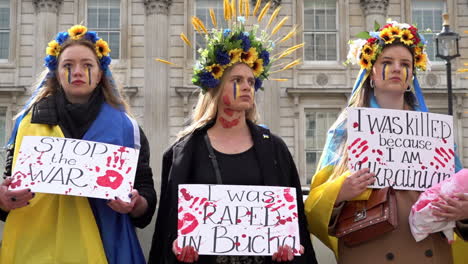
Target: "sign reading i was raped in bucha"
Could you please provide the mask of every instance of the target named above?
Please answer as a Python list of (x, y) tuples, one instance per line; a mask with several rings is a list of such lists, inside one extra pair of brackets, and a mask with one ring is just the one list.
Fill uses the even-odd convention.
[(453, 120), (452, 116), (424, 112), (368, 108), (349, 107), (347, 128), (348, 134), (347, 144), (348, 158), (348, 166), (352, 172), (365, 168), (370, 168), (370, 172), (375, 173), (376, 180), (369, 188), (381, 188), (392, 185), (394, 189), (413, 190), (424, 190), (450, 177), (455, 171), (455, 157), (453, 135)]
[(9, 188), (13, 190), (30, 188), (34, 192), (81, 196), (108, 199), (118, 198), (124, 201), (130, 202), (129, 194), (133, 188), (134, 180), (138, 158), (139, 150), (131, 148), (109, 144), (75, 139), (33, 136), (25, 136), (22, 141), (12, 176), (13, 180)]
[(279, 246), (289, 245), (293, 250), (295, 255), (299, 255), (300, 244), (296, 194), (295, 188), (286, 187), (227, 185), (213, 185), (190, 184), (186, 185), (179, 185), (178, 208), (178, 247), (193, 246), (202, 255), (273, 255)]

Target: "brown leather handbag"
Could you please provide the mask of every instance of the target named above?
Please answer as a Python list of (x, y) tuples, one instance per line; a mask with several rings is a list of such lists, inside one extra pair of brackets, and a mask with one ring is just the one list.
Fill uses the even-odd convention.
[(379, 190), (373, 190), (371, 195), (367, 201), (354, 201), (346, 202), (338, 218), (335, 234), (337, 238), (344, 241), (345, 245), (349, 247), (355, 246), (375, 238), (393, 230), (397, 227), (397, 208), (395, 192), (392, 187), (387, 187)]

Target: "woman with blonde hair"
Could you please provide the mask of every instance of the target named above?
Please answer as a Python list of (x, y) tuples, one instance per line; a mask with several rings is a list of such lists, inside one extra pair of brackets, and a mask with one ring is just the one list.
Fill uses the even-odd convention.
[[(284, 141), (265, 128), (256, 124), (258, 118), (255, 99), (257, 91), (262, 88), (262, 81), (267, 78), (271, 66), (270, 53), (273, 48), (273, 42), (266, 39), (269, 35), (262, 31), (257, 34), (258, 26), (251, 30), (246, 29), (244, 17), (238, 17), (237, 21), (228, 21), (231, 27), (223, 30), (213, 29), (209, 31), (205, 29), (207, 44), (202, 51), (195, 67), (192, 82), (201, 88), (197, 104), (193, 112), (191, 124), (179, 133), (177, 141), (166, 151), (163, 158), (161, 194), (161, 205), (158, 211), (155, 231), (149, 259), (149, 263), (190, 263), (195, 262), (207, 264), (216, 263), (267, 263), (287, 261), (294, 263), (316, 263), (315, 256), (307, 229), (304, 214), (300, 180), (293, 160)], [(300, 237), (300, 243), (303, 247), (302, 256), (295, 256), (293, 249), (288, 246), (280, 246), (274, 256), (232, 256), (216, 255), (198, 256), (198, 252), (191, 246), (179, 248), (177, 242), (178, 228), (186, 223), (193, 223), (195, 219), (178, 219), (178, 188), (179, 184), (204, 184), (257, 185), (293, 187), (296, 191)], [(197, 18), (193, 19), (195, 28), (204, 29), (204, 25)], [(231, 6), (225, 2), (225, 15), (229, 17)]]
[[(9, 144), (8, 162), (5, 175), (9, 177), (0, 185), (0, 204), (2, 220), (6, 221), (4, 228), (0, 259), (2, 263), (146, 263), (135, 231), (135, 226), (142, 228), (149, 224), (154, 213), (156, 204), (156, 198), (149, 161), (149, 144), (144, 134), (134, 119), (128, 115), (128, 107), (118, 91), (109, 66), (111, 61), (109, 45), (94, 32), (81, 25), (75, 25), (65, 32), (58, 33), (57, 37), (48, 44), (45, 61), (46, 70), (37, 88), (17, 119)], [(30, 189), (16, 190), (9, 188), (17, 178), (11, 172), (17, 162), (22, 141), (25, 136), (61, 137), (93, 141), (140, 149), (133, 189), (128, 195), (132, 200), (126, 203), (117, 197), (112, 197), (108, 200), (78, 196), (38, 193), (33, 193)], [(103, 176), (110, 183), (116, 180), (107, 173)]]
[[(412, 206), (419, 197), (420, 192), (412, 190), (395, 190), (397, 226), (394, 230), (384, 233), (355, 245), (345, 244), (344, 240), (336, 237), (337, 221), (345, 206), (358, 201), (365, 201), (378, 190), (368, 188), (375, 180), (375, 173), (366, 168), (351, 173), (348, 168), (348, 152), (346, 147), (347, 133), (346, 127), (347, 119), (347, 110), (345, 109), (330, 129), (321, 159), (311, 183), (311, 191), (305, 203), (305, 210), (308, 220), (310, 232), (335, 252), (339, 263), (452, 263), (451, 246), (441, 234), (435, 233), (417, 243), (410, 232), (408, 218)], [(352, 42), (348, 57), (351, 62), (360, 64), (361, 68), (350, 98), (349, 107), (361, 107), (419, 111), (428, 112), (416, 75), (415, 70), (425, 71), (429, 63), (425, 50), (427, 45), (416, 27), (393, 21), (367, 34), (366, 39)], [(461, 235), (467, 238), (466, 226), (460, 225)], [(449, 220), (462, 220), (463, 218), (453, 217)], [(457, 164), (458, 170), (461, 164)]]

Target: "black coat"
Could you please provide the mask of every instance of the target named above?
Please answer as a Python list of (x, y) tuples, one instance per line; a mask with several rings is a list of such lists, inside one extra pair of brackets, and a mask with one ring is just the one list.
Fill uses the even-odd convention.
[[(208, 125), (195, 131), (177, 142), (168, 149), (164, 154), (163, 159), (161, 189), (160, 205), (157, 216), (155, 231), (153, 238), (149, 259), (149, 263), (167, 264), (174, 263), (178, 263), (172, 251), (172, 244), (177, 236), (178, 208), (177, 204), (178, 198), (178, 184), (194, 183), (190, 178), (192, 167), (192, 160), (195, 154), (196, 144), (203, 141), (203, 137), (207, 130), (213, 123)], [(300, 257), (296, 257), (293, 263), (306, 263), (310, 264), (317, 263), (315, 257), (307, 227), (302, 198), (300, 180), (292, 157), (284, 141), (275, 135), (271, 134), (269, 130), (254, 124), (248, 121), (248, 125), (253, 139), (256, 158), (257, 158), (263, 179), (266, 186), (274, 186), (295, 187), (297, 196), (301, 243), (305, 249), (305, 254)], [(267, 257), (265, 263), (272, 263), (271, 258)], [(217, 182), (214, 178), (212, 182)]]

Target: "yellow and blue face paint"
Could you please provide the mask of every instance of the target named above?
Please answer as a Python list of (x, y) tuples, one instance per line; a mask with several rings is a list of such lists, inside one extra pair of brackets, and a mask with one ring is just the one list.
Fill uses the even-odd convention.
[(66, 68), (65, 74), (69, 84), (71, 84), (71, 68), (72, 67), (68, 66)]
[(239, 98), (240, 92), (240, 87), (237, 83), (237, 81), (234, 81), (233, 88), (233, 96), (234, 100), (237, 100), (238, 96)]
[(404, 78), (406, 83), (408, 81), (409, 73), (409, 67), (405, 66), (404, 68), (406, 69), (403, 71), (404, 76), (403, 76)]
[(385, 63), (383, 64), (382, 73), (382, 80), (386, 80), (387, 76), (388, 77), (390, 69), (389, 68), (387, 63)]
[(91, 68), (89, 67), (88, 66), (86, 72), (85, 70), (87, 77), (89, 86), (90, 84), (91, 86), (91, 80), (92, 82), (91, 77)]

